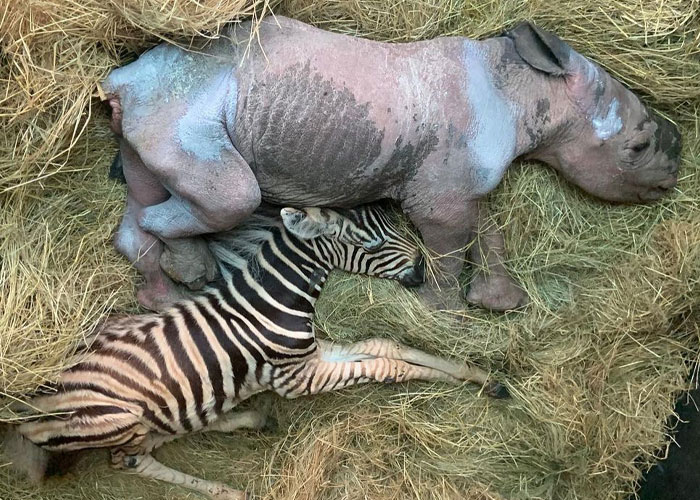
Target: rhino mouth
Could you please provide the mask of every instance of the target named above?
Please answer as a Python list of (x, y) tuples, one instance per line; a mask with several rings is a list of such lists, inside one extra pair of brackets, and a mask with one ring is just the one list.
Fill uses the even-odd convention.
[(657, 187), (650, 188), (646, 191), (642, 193), (638, 193), (638, 198), (640, 202), (654, 201), (662, 198), (670, 193), (676, 185), (675, 180), (671, 185), (670, 180), (668, 183), (664, 183), (656, 186)]

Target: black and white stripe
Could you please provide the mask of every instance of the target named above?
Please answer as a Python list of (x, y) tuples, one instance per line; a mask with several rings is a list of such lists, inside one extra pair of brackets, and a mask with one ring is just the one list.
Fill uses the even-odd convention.
[(148, 453), (146, 436), (150, 433), (172, 436), (205, 429), (239, 402), (262, 390), (273, 390), (290, 398), (310, 391), (312, 379), (301, 376), (308, 360), (317, 355), (318, 346), (312, 326), (314, 304), (332, 268), (401, 280), (422, 281), (422, 261), (415, 243), (401, 235), (384, 211), (372, 205), (353, 210), (283, 209), (283, 219), (255, 216), (243, 228), (212, 238), (210, 245), (221, 266), (223, 280), (191, 300), (179, 303), (162, 314), (117, 318), (106, 321), (88, 348), (80, 353), (80, 361), (62, 374), (53, 393), (34, 397), (32, 405), (50, 415), (22, 424), (19, 430), (29, 440), (50, 451), (67, 451), (96, 447), (109, 447), (128, 455)]

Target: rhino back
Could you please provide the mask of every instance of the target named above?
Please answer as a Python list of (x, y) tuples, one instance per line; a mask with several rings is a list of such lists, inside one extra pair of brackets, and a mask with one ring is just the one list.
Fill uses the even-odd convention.
[(395, 197), (397, 190), (414, 176), (425, 160), (438, 146), (446, 117), (445, 92), (437, 92), (434, 75), (444, 75), (437, 66), (445, 66), (444, 40), (407, 44), (385, 44), (324, 32), (294, 21), (286, 20), (280, 25), (262, 26), (260, 33), (261, 46), (254, 47), (236, 70), (238, 97), (235, 125), (232, 135), (236, 148), (252, 166), (264, 197), (273, 202), (347, 205), (387, 196)]
[(235, 63), (236, 57), (230, 50), (230, 42), (219, 40), (200, 51), (188, 50), (164, 42), (141, 54), (137, 60), (125, 66), (113, 70), (103, 82), (105, 93), (119, 95), (124, 108), (129, 107), (144, 114), (154, 111), (150, 108), (176, 105), (180, 102), (185, 102), (193, 96), (199, 94), (210, 85), (216, 75), (226, 71), (230, 72)]
[(313, 179), (314, 184), (325, 185), (335, 192), (337, 183), (349, 180), (357, 181), (365, 176), (369, 166), (375, 163), (381, 152), (384, 132), (369, 116), (369, 104), (358, 101), (348, 89), (334, 86), (331, 82), (312, 72), (308, 64), (292, 66), (279, 77), (266, 78), (252, 86), (247, 94), (239, 97), (241, 103), (238, 108), (234, 144), (254, 169), (260, 185), (268, 187), (267, 192), (272, 197), (285, 196), (285, 193), (274, 193), (277, 187), (286, 186), (286, 190), (294, 189), (293, 184), (301, 191), (309, 192), (308, 181)]

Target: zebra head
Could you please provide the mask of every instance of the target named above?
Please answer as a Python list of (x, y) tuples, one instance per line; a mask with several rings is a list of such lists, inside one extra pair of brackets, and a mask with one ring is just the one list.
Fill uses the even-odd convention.
[(281, 213), (283, 223), (288, 232), (311, 245), (319, 258), (331, 267), (350, 272), (397, 280), (405, 286), (414, 287), (422, 284), (425, 278), (425, 260), (416, 243), (403, 235), (396, 225), (381, 207), (374, 205), (365, 205), (357, 208), (337, 210), (322, 208), (282, 208)]

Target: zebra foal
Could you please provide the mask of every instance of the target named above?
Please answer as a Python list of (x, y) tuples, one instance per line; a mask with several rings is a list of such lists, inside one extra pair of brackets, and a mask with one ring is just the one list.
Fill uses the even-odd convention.
[(278, 217), (257, 216), (243, 226), (210, 242), (222, 272), (222, 280), (196, 297), (181, 302), (162, 313), (108, 319), (78, 352), (74, 365), (63, 372), (55, 385), (32, 398), (29, 405), (43, 413), (16, 427), (6, 440), (9, 457), (35, 479), (41, 479), (50, 465), (51, 454), (91, 448), (110, 448), (112, 466), (196, 490), (216, 499), (246, 499), (245, 492), (179, 472), (158, 462), (151, 454), (155, 448), (186, 433), (198, 431), (230, 432), (239, 428), (261, 428), (265, 417), (255, 411), (231, 412), (236, 405), (256, 393), (269, 390), (287, 398), (316, 394), (368, 381), (399, 382), (413, 379), (455, 381), (466, 380), (485, 385), (488, 393), (501, 396), (504, 387), (487, 379), (487, 373), (476, 367), (443, 359), (389, 340), (373, 339), (347, 345), (315, 339), (313, 324), (314, 305), (330, 271), (335, 268), (398, 280), (409, 286), (423, 281), (424, 263), (416, 245), (401, 235), (384, 212), (374, 205), (340, 212), (327, 209), (282, 209)]

